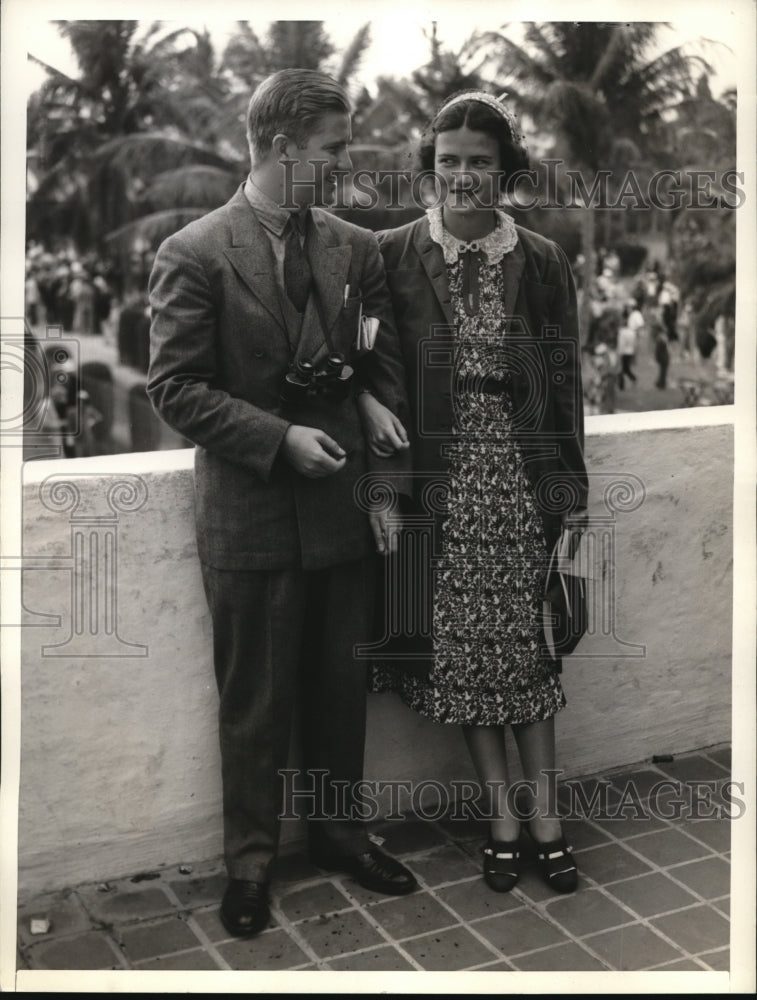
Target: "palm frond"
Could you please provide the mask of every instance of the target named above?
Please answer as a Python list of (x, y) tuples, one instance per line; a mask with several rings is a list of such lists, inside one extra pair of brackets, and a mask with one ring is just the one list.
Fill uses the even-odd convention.
[(239, 172), (206, 165), (190, 165), (162, 172), (154, 177), (143, 195), (145, 201), (165, 209), (197, 205), (204, 205), (207, 211), (225, 202), (233, 193), (239, 182)]
[(541, 57), (539, 61), (544, 65), (555, 78), (559, 78), (563, 72), (560, 62), (561, 53), (556, 43), (557, 39), (548, 37), (549, 26), (536, 23), (531, 23), (526, 26), (525, 36), (527, 41), (533, 46)]
[(194, 207), (173, 208), (151, 213), (121, 226), (105, 236), (106, 243), (124, 252), (128, 252), (139, 237), (155, 248), (166, 238), (190, 222), (201, 217), (207, 213), (207, 206)]
[(337, 82), (343, 86), (347, 84), (356, 71), (366, 51), (371, 43), (371, 24), (367, 21), (357, 32), (348, 45), (343, 54), (337, 76)]
[(527, 80), (536, 88), (551, 83), (556, 77), (550, 66), (535, 58), (522, 46), (503, 35), (494, 34), (491, 38), (498, 46), (500, 50), (498, 59), (499, 65), (499, 71), (506, 79)]
[(154, 45), (148, 48), (146, 44), (148, 37), (140, 47), (145, 56), (151, 60), (159, 59), (172, 50), (177, 40), (186, 34), (190, 34), (194, 36), (196, 40), (200, 37), (198, 32), (194, 29), (189, 27), (181, 27), (165, 35), (156, 41)]
[(691, 88), (694, 67), (707, 74), (712, 74), (712, 67), (703, 57), (686, 51), (686, 46), (682, 45), (667, 50), (644, 65), (638, 67), (637, 72), (640, 80), (649, 89), (659, 89), (667, 93), (688, 94)]
[(27, 53), (27, 60), (33, 63), (46, 71), (53, 78), (58, 78), (63, 82), (80, 87), (82, 86), (82, 81), (76, 80), (39, 58), (30, 53)]
[(95, 159), (108, 162), (113, 166), (127, 168), (133, 171), (152, 166), (162, 158), (172, 159), (174, 164), (192, 162), (226, 168), (230, 166), (229, 161), (207, 146), (193, 142), (180, 135), (173, 135), (163, 132), (144, 132), (117, 137), (102, 144), (94, 155)]
[(597, 62), (593, 70), (589, 81), (589, 85), (592, 90), (597, 90), (600, 86), (607, 71), (614, 60), (624, 40), (624, 27), (621, 25), (615, 25), (613, 29), (604, 51)]

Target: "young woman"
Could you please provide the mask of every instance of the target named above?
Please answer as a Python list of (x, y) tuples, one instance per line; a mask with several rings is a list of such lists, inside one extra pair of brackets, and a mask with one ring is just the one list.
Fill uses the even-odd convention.
[[(373, 690), (396, 690), (410, 707), (435, 721), (461, 725), (490, 808), (490, 840), (484, 851), (484, 878), (494, 891), (508, 891), (520, 877), (520, 818), (505, 797), (509, 786), (504, 727), (511, 724), (532, 798), (528, 824), (544, 878), (557, 891), (570, 892), (577, 886), (577, 872), (561, 830), (549, 774), (555, 767), (554, 714), (566, 704), (560, 681), (560, 664), (545, 656), (542, 629), (542, 600), (548, 555), (566, 523), (582, 529), (588, 488), (583, 456), (583, 412), (575, 291), (566, 255), (554, 243), (517, 226), (500, 206), (501, 192), (510, 176), (528, 162), (513, 116), (501, 102), (482, 92), (468, 92), (445, 102), (420, 143), (421, 168), (436, 173), (437, 202), (420, 220), (379, 236), (404, 354), (414, 426), (409, 427), (416, 479), (417, 510), (435, 511), (432, 593), (431, 667), (425, 677), (387, 661), (373, 669)], [(359, 400), (370, 446), (381, 456), (400, 444), (395, 419), (367, 392)]]

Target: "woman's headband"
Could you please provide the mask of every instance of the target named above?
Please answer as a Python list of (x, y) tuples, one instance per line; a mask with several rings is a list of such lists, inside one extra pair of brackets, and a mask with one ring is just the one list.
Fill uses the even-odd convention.
[(474, 101), (485, 105), (499, 114), (508, 125), (514, 143), (521, 145), (524, 150), (526, 149), (525, 136), (519, 132), (515, 115), (501, 102), (507, 97), (507, 93), (502, 93), (496, 98), (483, 91), (472, 91), (461, 93), (453, 97), (443, 104), (436, 117), (456, 104)]

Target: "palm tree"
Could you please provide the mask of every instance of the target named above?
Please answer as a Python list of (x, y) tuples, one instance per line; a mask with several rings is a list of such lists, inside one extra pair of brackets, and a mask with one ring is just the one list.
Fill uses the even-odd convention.
[(356, 134), (389, 146), (400, 146), (416, 139), (444, 101), (458, 91), (470, 89), (491, 89), (480, 72), (482, 60), (477, 57), (478, 42), (476, 35), (464, 42), (458, 50), (446, 49), (438, 38), (437, 22), (432, 22), (431, 28), (425, 34), (429, 44), (429, 61), (404, 79), (380, 75), (376, 82), (377, 98), (366, 106), (362, 114), (356, 114)]
[(244, 118), (250, 91), (270, 72), (291, 66), (326, 68), (348, 85), (370, 40), (369, 24), (362, 27), (339, 60), (321, 22), (273, 22), (262, 42), (244, 21), (219, 58), (207, 33), (184, 28), (166, 33), (159, 21), (146, 26), (134, 21), (60, 21), (57, 28), (70, 42), (81, 72), (75, 79), (46, 66), (49, 77), (29, 104), (29, 156), (33, 171), (29, 204), (30, 236), (68, 235), (81, 249), (115, 247), (125, 256), (136, 240), (156, 246), (164, 236), (226, 201), (247, 169), (248, 155), (244, 134)]
[[(689, 199), (674, 213), (670, 239), (671, 256), (675, 263), (675, 277), (683, 299), (689, 299), (694, 307), (694, 323), (697, 334), (703, 334), (712, 327), (717, 315), (735, 312), (736, 218), (732, 207), (697, 208)], [(698, 83), (696, 98), (684, 104), (671, 131), (670, 144), (684, 170), (713, 172), (716, 179), (709, 185), (712, 197), (721, 198), (726, 194), (720, 182), (726, 171), (735, 169), (736, 137), (736, 93), (732, 90), (725, 92), (718, 101), (712, 96), (707, 78), (703, 76)], [(733, 197), (727, 197), (727, 203), (734, 204)]]
[(245, 86), (247, 95), (263, 78), (280, 69), (297, 68), (328, 71), (343, 86), (348, 87), (370, 42), (370, 24), (366, 23), (357, 32), (339, 59), (335, 58), (336, 48), (326, 33), (322, 21), (276, 21), (271, 24), (264, 39), (259, 38), (248, 22), (239, 21), (237, 34), (226, 46), (223, 59), (224, 66)]
[[(501, 31), (481, 33), (477, 38), (479, 50), (486, 58), (485, 65), (495, 72), (501, 89), (509, 91), (523, 113), (553, 133), (558, 154), (587, 181), (609, 165), (620, 142), (633, 143), (641, 157), (652, 157), (661, 150), (666, 121), (673, 108), (695, 96), (695, 69), (710, 70), (704, 60), (678, 46), (657, 55), (652, 54), (659, 37), (659, 24), (628, 23), (527, 23), (520, 43)], [(582, 210), (582, 250), (585, 260), (584, 287), (590, 287), (595, 267), (595, 208), (588, 202)], [(585, 295), (584, 304), (587, 322), (589, 302)]]
[[(31, 160), (35, 174), (29, 204), (30, 233), (67, 234), (81, 249), (96, 248), (103, 251), (106, 235), (127, 225), (143, 211), (142, 200), (147, 177), (190, 156), (209, 166), (223, 161), (198, 131), (198, 106), (177, 83), (190, 50), (180, 48), (179, 41), (188, 34), (198, 48), (203, 38), (185, 28), (166, 34), (158, 22), (142, 28), (134, 21), (57, 22), (61, 34), (69, 40), (81, 71), (79, 77), (71, 77), (47, 66), (48, 78), (30, 102), (28, 118)], [(150, 172), (138, 169), (149, 160)]]

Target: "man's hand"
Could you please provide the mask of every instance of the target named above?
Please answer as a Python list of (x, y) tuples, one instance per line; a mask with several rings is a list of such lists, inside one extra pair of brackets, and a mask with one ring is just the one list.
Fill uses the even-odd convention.
[(284, 436), (280, 449), (283, 456), (297, 472), (309, 478), (323, 478), (340, 470), (346, 464), (346, 454), (339, 444), (322, 430), (305, 426), (292, 424), (288, 428)]
[(408, 449), (409, 445), (407, 433), (401, 421), (385, 406), (369, 392), (365, 391), (357, 396), (358, 408), (369, 447), (374, 455), (382, 458), (389, 457), (398, 450)]
[[(398, 543), (398, 536), (401, 526), (399, 520), (400, 516), (397, 507), (391, 509), (369, 514), (369, 521), (376, 545), (377, 551), (381, 554), (386, 555), (396, 552)], [(393, 526), (391, 531), (388, 524), (391, 517)]]

